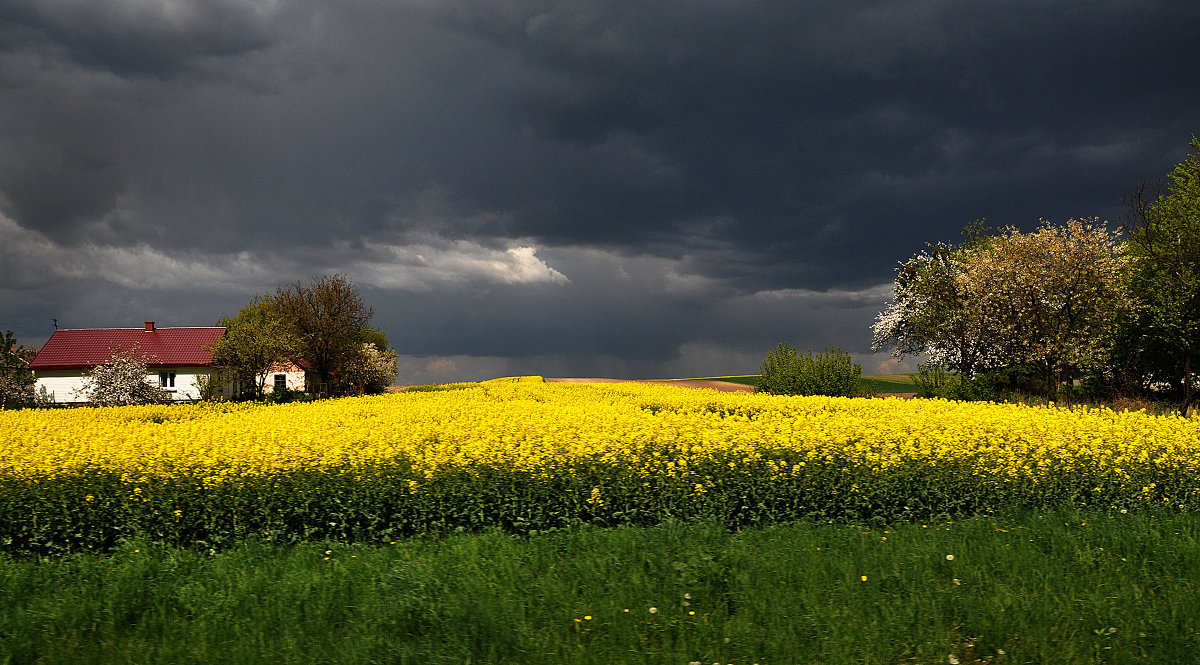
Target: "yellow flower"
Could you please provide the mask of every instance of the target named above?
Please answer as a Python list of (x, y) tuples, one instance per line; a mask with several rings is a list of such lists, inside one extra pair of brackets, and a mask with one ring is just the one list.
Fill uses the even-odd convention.
[[(274, 407), (235, 403), (37, 411), (0, 410), (0, 485), (78, 478), (77, 494), (86, 504), (98, 501), (95, 492), (149, 503), (172, 500), (164, 491), (179, 477), (215, 493), (295, 472), (332, 472), (412, 494), (454, 476), (479, 479), (499, 469), (550, 483), (565, 479), (590, 506), (606, 506), (661, 485), (701, 505), (732, 482), (780, 483), (780, 491), (805, 479), (814, 467), (846, 476), (846, 484), (870, 492), (869, 479), (896, 469), (923, 469), (921, 483), (959, 483), (962, 468), (983, 491), (1038, 493), (1093, 478), (1096, 491), (1114, 494), (1113, 505), (1182, 500), (1168, 489), (1200, 474), (1200, 420), (1091, 409), (1033, 408), (1008, 404), (775, 396), (750, 393), (717, 394), (665, 386), (629, 384), (547, 384), (532, 380), (463, 384), (457, 390), (395, 394)], [(97, 472), (119, 478), (124, 488), (116, 492), (88, 484)], [(595, 468), (616, 469), (624, 476), (607, 485)]]

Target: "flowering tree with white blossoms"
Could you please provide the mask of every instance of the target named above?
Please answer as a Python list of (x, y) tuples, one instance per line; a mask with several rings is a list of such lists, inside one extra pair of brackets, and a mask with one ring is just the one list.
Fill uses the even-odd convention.
[(966, 241), (961, 247), (943, 243), (932, 245), (899, 267), (893, 290), (893, 301), (878, 316), (872, 327), (874, 352), (891, 346), (893, 357), (927, 354), (930, 364), (939, 365), (966, 377), (974, 376), (976, 372), (1000, 367), (1003, 361), (994, 312), (973, 292), (967, 269), (988, 244), (981, 221), (965, 228)]
[(994, 313), (1002, 348), (1010, 363), (1029, 363), (1044, 373), (1048, 397), (1055, 398), (1059, 386), (1081, 373), (1105, 369), (1115, 330), (1116, 311), (1127, 302), (1123, 283), (1127, 262), (1117, 232), (1108, 229), (1100, 220), (1070, 220), (1058, 227), (1044, 221), (1036, 231), (1023, 234), (1010, 227), (970, 264), (967, 273), (969, 289), (985, 308)]
[(89, 403), (98, 406), (112, 406), (151, 403), (164, 403), (170, 401), (170, 394), (158, 386), (147, 382), (147, 360), (135, 348), (110, 350), (110, 359), (105, 363), (97, 366), (87, 373), (82, 387), (71, 392), (77, 396), (81, 396)]
[(900, 266), (894, 287), (894, 299), (872, 326), (874, 351), (891, 346), (896, 357), (925, 353), (931, 362), (969, 378), (977, 373), (1025, 365), (1038, 368), (1045, 378), (1047, 393), (1053, 399), (1062, 381), (1070, 381), (1078, 372), (1103, 369), (1111, 343), (1116, 311), (1125, 301), (1122, 285), (1125, 263), (1116, 231), (1110, 231), (1098, 220), (1070, 220), (1060, 227), (1044, 222), (1037, 231), (1025, 234), (1010, 226), (999, 236), (985, 237), (969, 232), (964, 246), (934, 245)]
[(381, 351), (373, 343), (362, 343), (356, 356), (350, 359), (345, 368), (343, 382), (349, 390), (362, 394), (376, 394), (383, 393), (395, 378), (397, 374), (397, 353), (392, 350)]

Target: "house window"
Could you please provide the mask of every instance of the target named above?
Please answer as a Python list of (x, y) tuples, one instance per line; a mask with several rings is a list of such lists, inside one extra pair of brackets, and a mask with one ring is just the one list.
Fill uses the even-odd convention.
[(286, 374), (274, 374), (274, 390), (278, 391), (286, 389)]
[(159, 375), (160, 386), (164, 388), (174, 388), (175, 386), (176, 372), (160, 372)]

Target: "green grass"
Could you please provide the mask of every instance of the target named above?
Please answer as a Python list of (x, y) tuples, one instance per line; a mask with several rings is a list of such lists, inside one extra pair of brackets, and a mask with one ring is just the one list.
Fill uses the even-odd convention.
[(525, 538), (494, 532), (405, 540), (386, 546), (319, 544), (277, 548), (249, 544), (217, 555), (131, 543), (108, 556), (83, 555), (35, 560), (0, 559), (0, 662), (7, 663), (719, 663), (870, 663), (875, 664), (958, 663), (1189, 663), (1200, 653), (1200, 515), (1065, 511), (875, 528), (804, 523), (730, 533), (716, 526), (671, 524), (652, 528), (576, 528)]
[(863, 377), (863, 383), (876, 393), (914, 393), (917, 389), (913, 379), (914, 375), (910, 374), (892, 374), (888, 375), (872, 375)]

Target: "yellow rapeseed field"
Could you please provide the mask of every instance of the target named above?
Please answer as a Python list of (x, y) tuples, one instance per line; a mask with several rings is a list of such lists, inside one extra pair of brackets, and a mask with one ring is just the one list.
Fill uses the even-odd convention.
[(1100, 409), (1071, 410), (1003, 404), (919, 400), (786, 397), (633, 384), (592, 384), (490, 383), (460, 389), (274, 406), (223, 404), (0, 412), (0, 473), (10, 477), (71, 474), (86, 468), (112, 469), (131, 475), (168, 475), (182, 473), (267, 474), (298, 469), (342, 467), (406, 458), (427, 475), (447, 467), (500, 466), (533, 471), (579, 460), (619, 463), (650, 473), (676, 473), (679, 467), (716, 457), (727, 460), (768, 460), (780, 451), (792, 451), (809, 460), (843, 456), (859, 464), (884, 470), (910, 460), (967, 460), (992, 474), (1035, 476), (1080, 465), (1127, 479), (1134, 468), (1167, 467), (1190, 473), (1200, 472), (1200, 421)]
[[(709, 515), (750, 514), (789, 519), (806, 515), (895, 515), (988, 508), (990, 502), (1193, 506), (1200, 495), (1200, 421), (1135, 413), (921, 400), (787, 397), (634, 384), (551, 384), (534, 381), (497, 381), (438, 390), (288, 405), (212, 404), (0, 412), (0, 483), (28, 488), (53, 485), (68, 503), (73, 500), (168, 500), (182, 478), (203, 491), (248, 486), (265, 506), (279, 478), (328, 473), (368, 486), (386, 477), (391, 498), (373, 498), (377, 507), (424, 497), (426, 509), (446, 501), (475, 505), (471, 524), (526, 509), (519, 506), (493, 509), (488, 501), (508, 501), (501, 495), (533, 488), (524, 500), (543, 503), (555, 493), (572, 495), (565, 519), (607, 516), (619, 522), (638, 510), (695, 511)], [(451, 478), (474, 488), (460, 496), (447, 484)], [(207, 505), (192, 491), (190, 509)], [(337, 492), (354, 494), (356, 486), (340, 485)], [(324, 497), (308, 496), (306, 506), (320, 504)], [(310, 491), (333, 491), (317, 482)]]

